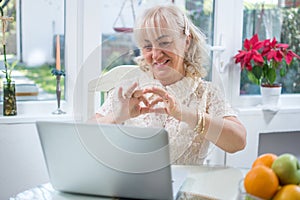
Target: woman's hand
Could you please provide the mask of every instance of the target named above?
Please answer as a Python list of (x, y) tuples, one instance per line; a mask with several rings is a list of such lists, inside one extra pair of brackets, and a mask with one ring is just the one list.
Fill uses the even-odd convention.
[[(116, 123), (121, 123), (127, 120), (149, 112), (149, 103), (148, 101), (145, 97), (142, 90), (140, 90), (136, 89), (138, 85), (135, 81), (127, 90), (128, 91), (123, 91), (123, 86), (119, 87), (117, 95), (117, 101), (113, 103), (113, 116)], [(140, 103), (143, 102), (143, 105)]]
[[(178, 120), (182, 120), (182, 106), (176, 102), (176, 98), (168, 93), (167, 91), (161, 88), (157, 87), (153, 87), (149, 88), (145, 88), (143, 92), (144, 94), (149, 93), (155, 94), (158, 97), (152, 101), (151, 102), (149, 106), (149, 112), (161, 113), (170, 115), (171, 116), (172, 116)], [(159, 103), (159, 102), (163, 102), (164, 103), (164, 107), (161, 107), (155, 108), (153, 107)]]

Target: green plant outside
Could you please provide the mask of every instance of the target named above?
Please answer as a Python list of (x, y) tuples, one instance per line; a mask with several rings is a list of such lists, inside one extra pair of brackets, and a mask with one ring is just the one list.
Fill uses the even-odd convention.
[[(45, 64), (40, 66), (34, 67), (28, 67), (20, 65), (18, 65), (14, 68), (17, 70), (21, 72), (26, 77), (33, 81), (41, 88), (46, 92), (51, 94), (55, 94), (56, 92), (56, 78), (51, 73), (52, 66), (47, 64)], [(65, 78), (63, 75), (61, 78), (61, 85), (62, 95), (62, 99), (64, 99), (64, 82)]]

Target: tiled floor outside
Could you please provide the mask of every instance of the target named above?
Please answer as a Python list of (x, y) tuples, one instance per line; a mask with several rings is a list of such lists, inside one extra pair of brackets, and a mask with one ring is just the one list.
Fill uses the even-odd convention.
[[(38, 87), (38, 96), (36, 97), (17, 97), (17, 100), (25, 100), (23, 101), (30, 100), (51, 100), (56, 99), (56, 95), (54, 94), (50, 94), (46, 92), (41, 88), (37, 86), (35, 87)], [(34, 84), (34, 81), (31, 80), (24, 76), (23, 74), (16, 70), (15, 69), (12, 73), (12, 79), (15, 81), (16, 85), (16, 90), (18, 90), (18, 85), (30, 84)], [(3, 69), (0, 69), (1, 70), (0, 77), (2, 78), (1, 80), (3, 81), (5, 76), (4, 75), (2, 72)], [(2, 89), (1, 87), (0, 93), (1, 99), (0, 101), (2, 101)], [(1, 86), (2, 86), (2, 82), (0, 85)]]

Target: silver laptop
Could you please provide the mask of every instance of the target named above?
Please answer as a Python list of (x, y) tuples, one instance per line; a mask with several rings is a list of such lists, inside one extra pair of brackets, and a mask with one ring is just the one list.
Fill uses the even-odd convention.
[(110, 197), (134, 198), (139, 199), (175, 199), (178, 191), (184, 179), (183, 172), (181, 175), (175, 174), (176, 178), (175, 183), (173, 173), (173, 182), (169, 156), (168, 135), (164, 129), (152, 128), (144, 128), (107, 124), (92, 124), (61, 122), (52, 122), (40, 121), (36, 123), (46, 163), (51, 184), (55, 189), (63, 192), (67, 192)]

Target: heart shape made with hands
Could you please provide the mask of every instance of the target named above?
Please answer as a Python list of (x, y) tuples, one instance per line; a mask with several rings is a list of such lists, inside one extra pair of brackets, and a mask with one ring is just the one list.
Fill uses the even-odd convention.
[[(123, 94), (123, 87), (121, 86), (118, 91), (118, 98), (122, 105), (121, 106), (123, 111), (127, 110), (128, 115), (126, 115), (131, 117), (129, 118), (140, 116), (138, 115), (149, 113), (153, 113), (166, 114), (180, 120), (182, 115), (181, 112), (181, 108), (177, 102), (175, 97), (163, 88), (154, 86), (148, 87), (141, 89), (138, 88), (138, 83), (134, 82)], [(128, 119), (128, 117), (125, 118)]]

